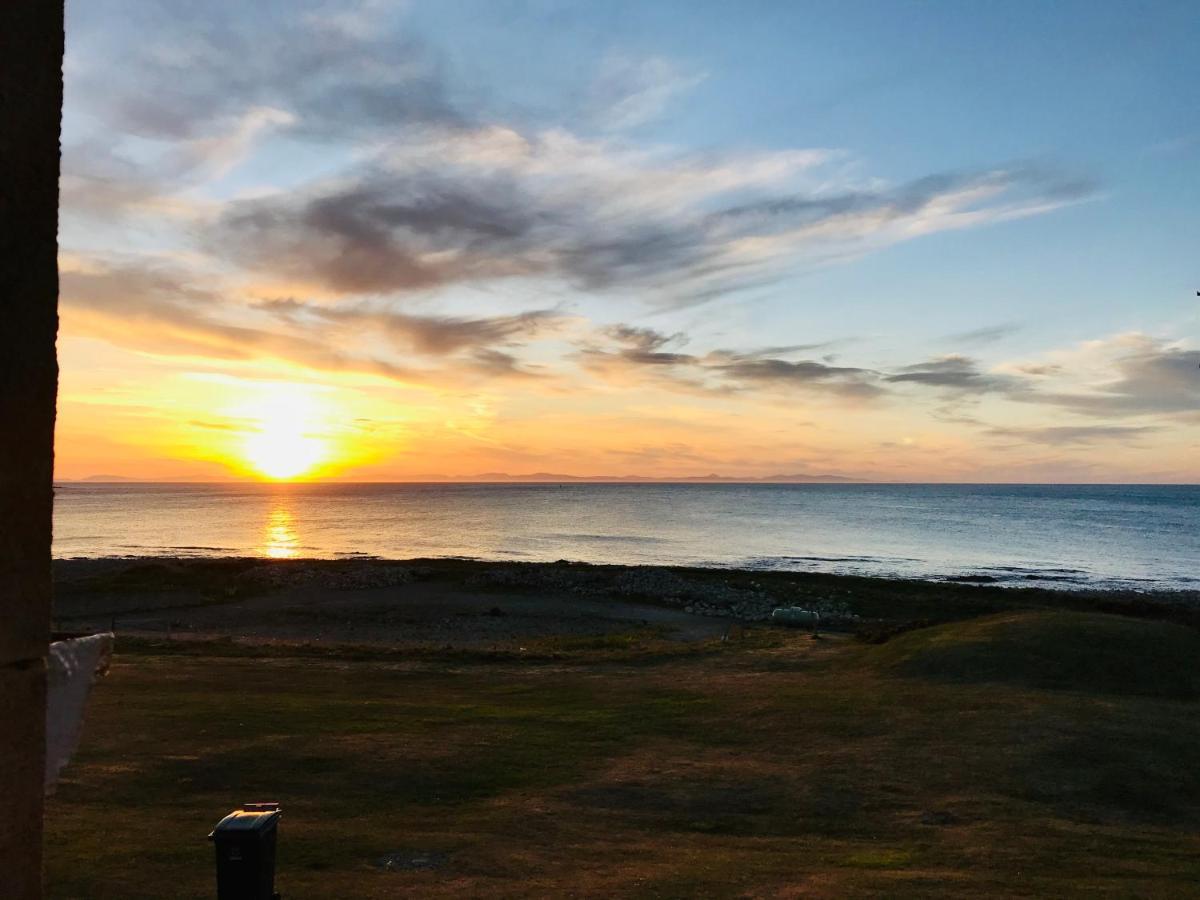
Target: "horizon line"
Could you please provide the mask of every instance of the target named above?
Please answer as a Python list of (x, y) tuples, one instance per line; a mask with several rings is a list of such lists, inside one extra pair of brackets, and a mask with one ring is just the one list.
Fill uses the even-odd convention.
[(954, 480), (938, 481), (869, 479), (848, 477), (802, 480), (725, 476), (710, 478), (703, 476), (654, 477), (650, 476), (567, 476), (562, 478), (521, 478), (495, 479), (466, 477), (458, 478), (426, 478), (391, 480), (318, 479), (293, 481), (244, 479), (202, 479), (66, 478), (53, 480), (54, 486), (87, 484), (122, 485), (222, 485), (290, 487), (308, 485), (413, 485), (460, 484), (477, 485), (500, 484), (555, 484), (560, 483), (597, 484), (733, 484), (850, 486), (857, 485), (903, 485), (1022, 486), (1156, 486), (1200, 487), (1200, 481), (986, 481)]

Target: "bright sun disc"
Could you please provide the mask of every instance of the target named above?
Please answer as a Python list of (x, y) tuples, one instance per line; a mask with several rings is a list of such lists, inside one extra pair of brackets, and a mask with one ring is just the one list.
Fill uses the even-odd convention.
[(260, 433), (249, 436), (243, 447), (243, 452), (248, 463), (266, 477), (279, 480), (291, 479), (305, 474), (327, 458), (327, 450), (324, 441), (284, 429), (271, 428)]
[(250, 431), (246, 435), (240, 448), (241, 456), (250, 467), (268, 479), (287, 480), (302, 477), (330, 458), (331, 448), (328, 440), (313, 433), (320, 425), (321, 409), (312, 392), (302, 386), (288, 385), (274, 385), (265, 389), (255, 401), (239, 408), (238, 413), (249, 420)]

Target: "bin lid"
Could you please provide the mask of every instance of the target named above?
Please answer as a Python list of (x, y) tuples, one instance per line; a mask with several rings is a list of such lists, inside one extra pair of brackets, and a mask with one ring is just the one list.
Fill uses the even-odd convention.
[(226, 816), (216, 825), (210, 837), (219, 833), (259, 831), (267, 828), (274, 824), (281, 813), (277, 805), (273, 804), (246, 804), (246, 808), (237, 809)]

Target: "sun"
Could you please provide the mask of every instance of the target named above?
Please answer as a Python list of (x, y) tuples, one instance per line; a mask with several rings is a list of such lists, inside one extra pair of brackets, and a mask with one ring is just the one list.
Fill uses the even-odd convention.
[(281, 428), (272, 423), (259, 433), (248, 436), (243, 446), (243, 453), (246, 460), (256, 471), (268, 478), (275, 480), (289, 480), (304, 476), (328, 459), (328, 451), (324, 441), (288, 428)]
[(323, 405), (313, 388), (302, 385), (274, 384), (260, 387), (255, 397), (239, 406), (235, 413), (246, 422), (246, 429), (238, 453), (249, 468), (267, 479), (283, 481), (304, 478), (332, 459), (333, 449), (329, 440), (320, 433), (325, 418)]

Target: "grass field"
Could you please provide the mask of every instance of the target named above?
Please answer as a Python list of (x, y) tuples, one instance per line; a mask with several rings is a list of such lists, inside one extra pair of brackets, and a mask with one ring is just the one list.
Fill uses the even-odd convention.
[(48, 887), (53, 898), (213, 897), (213, 851), (204, 836), (221, 815), (242, 801), (277, 800), (283, 804), (277, 886), (285, 899), (426, 896), (725, 897), (1200, 896), (1200, 710), (1195, 702), (1200, 634), (1182, 626), (1092, 613), (1034, 611), (1007, 613), (908, 632), (881, 644), (752, 629), (739, 641), (687, 644), (665, 642), (652, 633), (543, 643), (517, 655), (425, 655), (274, 648), (258, 657), (239, 645), (128, 642), (90, 703), (84, 743), (48, 808)]

